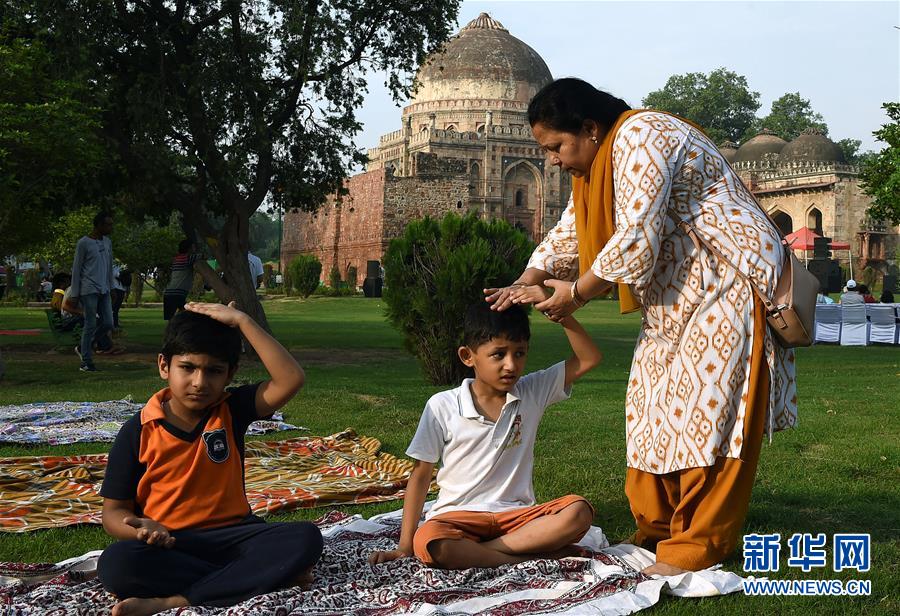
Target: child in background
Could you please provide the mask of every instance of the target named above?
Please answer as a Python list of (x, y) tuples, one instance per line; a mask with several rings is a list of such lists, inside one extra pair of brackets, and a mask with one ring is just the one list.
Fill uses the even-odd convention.
[[(112, 447), (102, 488), (104, 529), (119, 541), (105, 549), (98, 563), (98, 575), (105, 588), (120, 599), (112, 615), (150, 614), (181, 606), (196, 605), (227, 606), (285, 586), (310, 583), (312, 568), (322, 552), (323, 540), (318, 528), (309, 522), (267, 523), (251, 513), (244, 489), (244, 435), (251, 421), (267, 418), (286, 404), (304, 384), (304, 372), (294, 359), (277, 341), (232, 303), (228, 305), (191, 303), (168, 322), (158, 363), (159, 374), (169, 385), (153, 396), (144, 408), (124, 424)], [(241, 350), (241, 334), (252, 345), (270, 376), (269, 380), (226, 390), (236, 371)]]

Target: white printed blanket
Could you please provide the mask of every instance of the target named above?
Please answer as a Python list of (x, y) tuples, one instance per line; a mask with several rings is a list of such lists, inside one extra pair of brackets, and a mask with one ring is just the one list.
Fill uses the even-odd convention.
[[(251, 614), (376, 616), (395, 614), (437, 615), (442, 614), (482, 614), (509, 616), (521, 614), (630, 614), (658, 603), (661, 594), (689, 597), (713, 596), (740, 591), (742, 578), (732, 573), (712, 569), (666, 578), (647, 578), (639, 570), (653, 562), (653, 554), (627, 543), (609, 547), (601, 529), (594, 527), (580, 544), (594, 552), (590, 558), (568, 558), (561, 560), (538, 560), (492, 569), (445, 571), (427, 568), (410, 558), (371, 567), (365, 559), (372, 550), (394, 548), (399, 538), (400, 511), (365, 519), (333, 511), (317, 521), (326, 539), (323, 556), (315, 571), (315, 583), (307, 592), (294, 588), (269, 593), (228, 608), (187, 607), (165, 612), (168, 616), (242, 616)], [(55, 565), (0, 564), (0, 605), (5, 605), (8, 616), (108, 614), (115, 602), (94, 577), (98, 552), (93, 552)]]
[[(112, 442), (124, 422), (145, 406), (127, 399), (98, 402), (75, 402), (71, 401), (35, 403), (22, 405), (0, 406), (0, 444), (12, 444), (56, 445), (87, 442)], [(257, 421), (249, 425), (248, 434), (261, 434), (278, 431), (307, 429), (284, 422), (282, 413), (276, 413), (271, 420)]]

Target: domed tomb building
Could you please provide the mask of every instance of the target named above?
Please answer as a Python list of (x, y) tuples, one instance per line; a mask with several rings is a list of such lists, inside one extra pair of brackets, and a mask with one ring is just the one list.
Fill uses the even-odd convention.
[[(863, 192), (858, 181), (859, 166), (847, 164), (840, 148), (817, 129), (810, 128), (788, 143), (766, 129), (734, 150), (734, 143), (721, 144), (720, 149), (747, 186), (785, 234), (807, 227), (820, 235), (851, 244), (854, 272), (869, 266), (885, 273), (900, 243), (900, 226), (891, 227), (883, 221), (870, 220), (865, 213), (872, 199)], [(833, 257), (846, 264), (848, 260), (848, 254), (837, 252)]]
[(553, 79), (547, 65), (533, 49), (510, 33), (498, 22), (484, 12), (448, 41), (442, 50), (429, 58), (418, 71), (414, 97), (401, 113), (401, 128), (380, 138), (378, 147), (369, 150), (367, 170), (346, 180), (344, 197), (332, 196), (316, 213), (298, 212), (285, 214), (281, 269), (299, 253), (315, 254), (323, 264), (323, 280), (335, 266), (345, 280), (350, 268), (355, 266), (358, 284), (365, 278), (367, 260), (380, 261), (391, 239), (399, 236), (408, 222), (428, 216), (439, 218), (448, 212), (474, 212), (485, 219), (503, 218), (537, 240), (557, 222), (571, 191), (570, 177), (548, 164), (533, 138), (527, 119), (527, 105), (536, 92)]

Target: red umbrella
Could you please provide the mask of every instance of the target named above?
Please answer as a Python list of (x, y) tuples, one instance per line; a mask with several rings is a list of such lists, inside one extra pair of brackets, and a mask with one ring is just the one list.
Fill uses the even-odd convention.
[[(796, 231), (785, 236), (785, 239), (793, 250), (814, 250), (814, 239), (822, 237), (807, 227), (802, 227)], [(829, 243), (829, 247), (833, 250), (850, 250), (850, 244), (845, 242), (834, 241)]]

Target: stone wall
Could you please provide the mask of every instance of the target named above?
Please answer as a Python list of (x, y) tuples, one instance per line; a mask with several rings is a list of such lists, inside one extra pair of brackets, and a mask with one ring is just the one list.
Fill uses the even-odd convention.
[(382, 215), (382, 205), (384, 197), (385, 170), (376, 170), (351, 177), (344, 184), (350, 193), (340, 197), (333, 195), (314, 213), (286, 213), (284, 223), (284, 235), (282, 245), (282, 268), (297, 254), (314, 254), (323, 264), (321, 280), (327, 281), (332, 267), (337, 266), (344, 281), (350, 266), (357, 266), (357, 285), (365, 278), (367, 259), (380, 260), (383, 250)]
[(383, 233), (385, 248), (390, 240), (401, 235), (405, 227), (410, 221), (426, 217), (441, 218), (449, 211), (462, 215), (470, 210), (468, 166), (465, 160), (441, 158), (434, 154), (424, 153), (415, 153), (413, 163), (417, 175), (409, 177), (388, 177), (385, 184)]

